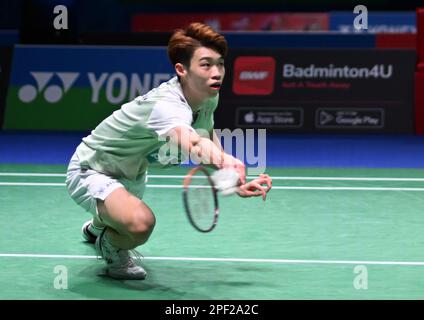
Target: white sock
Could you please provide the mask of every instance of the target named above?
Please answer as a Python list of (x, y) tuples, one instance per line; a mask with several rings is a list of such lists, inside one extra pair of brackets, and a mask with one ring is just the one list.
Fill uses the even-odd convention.
[(88, 228), (88, 230), (96, 236), (98, 237), (103, 230), (105, 228), (95, 226), (93, 225), (95, 224), (91, 223)]

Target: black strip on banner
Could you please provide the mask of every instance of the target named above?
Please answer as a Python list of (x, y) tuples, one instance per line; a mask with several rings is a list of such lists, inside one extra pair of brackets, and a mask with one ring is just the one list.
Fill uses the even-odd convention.
[(11, 60), (12, 54), (12, 48), (8, 47), (0, 47), (0, 128), (2, 128), (3, 123), (3, 119), (4, 113), (7, 94), (9, 80)]

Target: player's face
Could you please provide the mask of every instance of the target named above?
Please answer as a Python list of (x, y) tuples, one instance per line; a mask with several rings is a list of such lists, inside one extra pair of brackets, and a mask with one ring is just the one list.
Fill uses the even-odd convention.
[(190, 89), (194, 95), (201, 99), (206, 99), (217, 95), (221, 87), (225, 75), (224, 58), (216, 51), (206, 47), (200, 47), (195, 50), (185, 77), (186, 84)]

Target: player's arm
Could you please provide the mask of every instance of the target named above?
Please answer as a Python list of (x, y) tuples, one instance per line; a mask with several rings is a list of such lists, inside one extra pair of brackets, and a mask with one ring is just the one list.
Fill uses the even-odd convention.
[(219, 169), (224, 168), (233, 168), (239, 173), (241, 185), (246, 183), (245, 165), (241, 161), (226, 153), (225, 153), (223, 149), (219, 147), (210, 139), (202, 137), (192, 128), (185, 126), (178, 126), (169, 131), (167, 134), (170, 138), (171, 143), (175, 143), (181, 147), (182, 152), (189, 155), (201, 163), (206, 164), (210, 164)]

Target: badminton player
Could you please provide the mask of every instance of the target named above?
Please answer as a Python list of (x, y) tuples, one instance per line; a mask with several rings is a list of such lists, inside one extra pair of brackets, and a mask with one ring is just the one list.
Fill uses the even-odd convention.
[[(147, 204), (142, 200), (148, 167), (151, 162), (151, 156), (165, 143), (163, 137), (167, 136), (187, 154), (195, 154), (203, 163), (212, 163), (217, 168), (234, 168), (239, 175), (241, 185), (237, 192), (240, 197), (262, 196), (265, 200), (266, 194), (271, 188), (271, 179), (266, 173), (246, 183), (245, 165), (240, 161), (224, 151), (213, 129), (213, 114), (218, 104), (219, 92), (225, 73), (224, 61), (227, 51), (227, 43), (224, 37), (208, 26), (200, 23), (193, 23), (183, 30), (177, 30), (172, 36), (168, 45), (168, 54), (177, 76), (124, 105), (103, 121), (80, 143), (70, 161), (67, 173), (66, 183), (69, 194), (76, 203), (92, 214), (93, 218), (83, 225), (83, 235), (88, 242), (94, 243), (98, 252), (106, 262), (106, 274), (115, 279), (144, 279), (147, 273), (132, 257), (133, 250), (147, 241), (155, 226), (155, 216)], [(210, 135), (199, 135), (200, 129)]]

